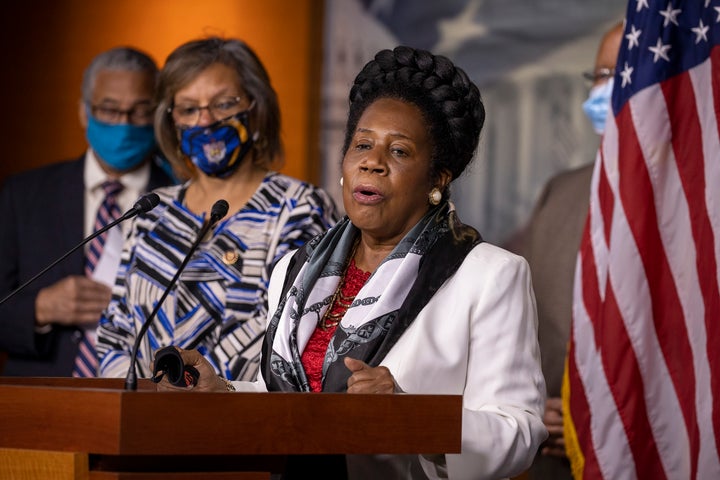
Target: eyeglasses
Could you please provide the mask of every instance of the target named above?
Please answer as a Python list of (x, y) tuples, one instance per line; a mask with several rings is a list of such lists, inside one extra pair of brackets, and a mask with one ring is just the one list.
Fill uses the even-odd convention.
[(127, 122), (134, 125), (146, 125), (152, 123), (155, 108), (149, 104), (138, 104), (129, 109), (125, 110), (113, 107), (102, 105), (90, 105), (90, 111), (93, 117), (101, 122), (111, 124), (116, 124), (123, 123), (127, 118)]
[(195, 126), (199, 123), (201, 112), (206, 109), (214, 120), (224, 120), (237, 114), (241, 111), (240, 104), (242, 97), (238, 96), (225, 96), (215, 100), (208, 105), (202, 106), (186, 103), (177, 104), (167, 109), (168, 113), (171, 113), (176, 123), (181, 126)]
[(607, 80), (614, 76), (615, 72), (614, 68), (610, 68), (602, 67), (604, 68), (599, 68), (593, 71), (589, 71), (582, 74), (585, 79), (593, 83), (596, 83), (603, 80)]

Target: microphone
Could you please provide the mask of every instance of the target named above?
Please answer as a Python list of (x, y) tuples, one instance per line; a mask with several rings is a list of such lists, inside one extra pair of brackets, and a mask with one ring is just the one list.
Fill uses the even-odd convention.
[(90, 241), (116, 225), (126, 220), (135, 216), (140, 213), (145, 213), (151, 210), (159, 204), (160, 198), (156, 193), (148, 193), (137, 200), (133, 207), (120, 217), (107, 225), (96, 231), (84, 239), (77, 245), (63, 255), (9, 294), (0, 301), (0, 306), (43, 275), (53, 267)]
[(213, 204), (209, 219), (205, 222), (198, 235), (169, 284), (166, 288), (150, 314), (146, 319), (136, 337), (131, 354), (130, 363), (126, 377), (125, 384), (125, 390), (131, 390), (133, 391), (137, 389), (137, 377), (136, 366), (138, 349), (142, 339), (146, 333), (157, 314), (162, 304), (177, 281), (181, 273), (188, 263), (193, 254), (197, 249), (200, 243), (210, 229), (221, 219), (228, 213), (229, 205), (227, 201), (221, 199)]
[(138, 213), (145, 213), (151, 210), (158, 205), (160, 200), (159, 196), (155, 193), (149, 193), (141, 197), (140, 197), (130, 210), (125, 214), (126, 216), (134, 211), (134, 215)]

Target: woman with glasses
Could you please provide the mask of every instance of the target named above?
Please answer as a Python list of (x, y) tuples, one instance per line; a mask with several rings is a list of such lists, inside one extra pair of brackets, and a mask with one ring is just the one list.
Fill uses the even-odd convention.
[(270, 170), (272, 163), (283, 159), (278, 101), (265, 68), (255, 54), (243, 41), (214, 37), (185, 43), (169, 55), (158, 81), (155, 127), (159, 145), (179, 176), (190, 179), (182, 185), (157, 190), (161, 203), (148, 213), (138, 216), (127, 239), (111, 302), (103, 317), (97, 334), (101, 376), (126, 377), (136, 336), (172, 280), (218, 200), (223, 199), (229, 203), (229, 212), (205, 237), (161, 306), (138, 350), (138, 376), (150, 377), (154, 352), (167, 345), (199, 349), (220, 376), (230, 379), (254, 379), (257, 373), (267, 310), (267, 288), (270, 272), (276, 260), (336, 223), (336, 210), (331, 199), (322, 189)]

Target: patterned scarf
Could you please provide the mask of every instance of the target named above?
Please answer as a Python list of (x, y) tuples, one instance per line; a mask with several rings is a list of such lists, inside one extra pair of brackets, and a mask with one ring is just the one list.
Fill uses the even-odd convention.
[[(328, 347), (323, 366), (323, 392), (345, 392), (350, 373), (342, 361), (345, 356), (360, 359), (374, 368), (378, 365), (434, 294), (457, 269), (470, 250), (483, 240), (476, 230), (459, 222), (451, 203), (445, 202), (430, 210), (408, 233), (375, 271), (357, 295), (338, 326)], [(346, 217), (333, 228), (309, 242), (294, 254), (287, 271), (280, 303), (268, 326), (263, 345), (261, 367), (269, 391), (311, 391), (301, 360), (301, 353), (321, 318), (330, 307), (348, 261), (348, 257), (360, 232)]]

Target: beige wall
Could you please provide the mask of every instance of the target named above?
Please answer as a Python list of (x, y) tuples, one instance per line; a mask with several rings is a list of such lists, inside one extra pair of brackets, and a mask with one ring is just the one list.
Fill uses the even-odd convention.
[(241, 38), (254, 48), (267, 68), (279, 96), (283, 122), (283, 137), (287, 154), (283, 172), (310, 181), (319, 182), (317, 126), (321, 51), (322, 5), (321, 0), (265, 0), (259, 1), (237, 0), (57, 0), (49, 2), (27, 0), (6, 4), (0, 23), (0, 37), (4, 50), (0, 75), (0, 144), (4, 147), (0, 155), (0, 180), (9, 174), (45, 164), (79, 156), (85, 149), (84, 133), (78, 123), (77, 110), (82, 72), (93, 56), (108, 48), (119, 45), (130, 45), (148, 51), (162, 67), (166, 57), (175, 47), (188, 40), (209, 35), (217, 35)]

